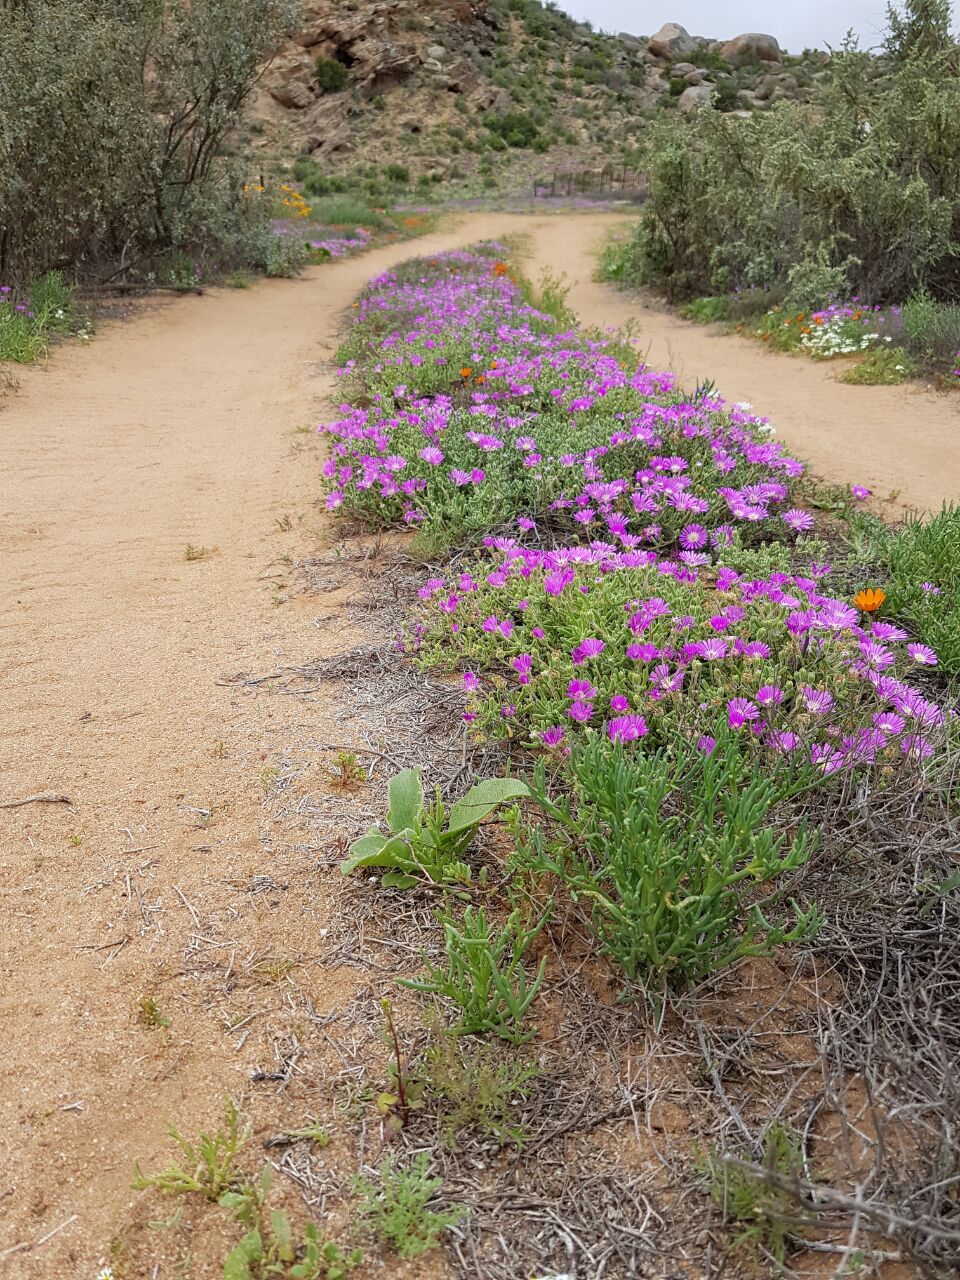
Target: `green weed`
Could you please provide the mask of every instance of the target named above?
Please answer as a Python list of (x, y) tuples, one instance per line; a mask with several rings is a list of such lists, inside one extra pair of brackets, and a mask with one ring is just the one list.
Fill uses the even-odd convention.
[(217, 1201), (235, 1182), (237, 1157), (252, 1135), (252, 1125), (242, 1122), (237, 1104), (232, 1100), (227, 1100), (221, 1128), (211, 1133), (201, 1132), (195, 1141), (191, 1142), (175, 1127), (169, 1128), (169, 1134), (181, 1151), (183, 1163), (172, 1163), (165, 1169), (155, 1174), (145, 1176), (136, 1164), (133, 1185), (134, 1190), (156, 1189), (165, 1194), (176, 1195), (195, 1193), (210, 1201)]
[(463, 1219), (465, 1208), (456, 1205), (444, 1210), (435, 1210), (428, 1207), (442, 1186), (442, 1179), (428, 1175), (428, 1154), (420, 1153), (407, 1168), (401, 1168), (396, 1157), (387, 1157), (380, 1166), (378, 1182), (373, 1182), (361, 1177), (356, 1180), (356, 1189), (362, 1198), (357, 1211), (368, 1223), (378, 1238), (390, 1247), (401, 1258), (413, 1258), (440, 1246), (444, 1232)]
[(460, 1018), (454, 1029), (457, 1035), (492, 1033), (515, 1044), (529, 1040), (534, 1033), (523, 1029), (522, 1023), (543, 982), (547, 958), (542, 958), (534, 979), (529, 979), (523, 964), (524, 955), (546, 924), (547, 914), (531, 928), (524, 927), (519, 910), (515, 908), (500, 931), (489, 923), (484, 908), (466, 907), (461, 923), (448, 911), (438, 912), (438, 918), (443, 928), (447, 962), (446, 972), (428, 963), (424, 978), (404, 981), (403, 985), (424, 994), (447, 999), (460, 1009)]

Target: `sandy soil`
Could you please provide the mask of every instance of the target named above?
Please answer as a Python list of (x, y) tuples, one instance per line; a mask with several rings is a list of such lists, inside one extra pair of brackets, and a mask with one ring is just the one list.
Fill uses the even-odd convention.
[(943, 502), (960, 499), (960, 394), (933, 392), (915, 383), (891, 387), (858, 387), (838, 382), (836, 364), (770, 353), (758, 343), (682, 320), (651, 300), (597, 285), (591, 278), (603, 229), (592, 242), (586, 223), (571, 219), (560, 220), (538, 239), (532, 262), (564, 270), (572, 286), (569, 302), (584, 322), (602, 327), (631, 324), (652, 367), (673, 369), (687, 386), (710, 378), (730, 401), (747, 401), (772, 421), (779, 436), (822, 477), (835, 482), (867, 484), (881, 503), (890, 500), (891, 512), (938, 510)]
[[(233, 678), (340, 652), (352, 639), (336, 609), (318, 616), (317, 599), (292, 589), (290, 561), (331, 536), (317, 507), (318, 441), (307, 429), (337, 397), (330, 362), (344, 311), (366, 278), (403, 257), (520, 230), (532, 235), (532, 272), (546, 265), (569, 274), (575, 309), (590, 323), (617, 325), (636, 313), (654, 364), (672, 362), (687, 377), (713, 376), (724, 392), (769, 413), (788, 442), (834, 478), (859, 480), (923, 507), (960, 492), (957, 403), (908, 390), (839, 387), (821, 366), (782, 359), (658, 314), (592, 283), (593, 251), (612, 220), (602, 214), (558, 220), (484, 213), (424, 240), (313, 270), (303, 280), (165, 301), (101, 333), (90, 346), (59, 349), (47, 369), (28, 371), (0, 414), (0, 547), (2, 558), (0, 805), (51, 792), (70, 801), (0, 808), (3, 1076), (0, 1092), (0, 1273), (16, 1277), (90, 1277), (112, 1256), (124, 1275), (140, 1276), (137, 1259), (123, 1254), (126, 1227), (144, 1208), (129, 1184), (134, 1159), (154, 1168), (169, 1157), (168, 1122), (191, 1133), (214, 1120), (223, 1094), (248, 1088), (251, 1072), (281, 1053), (275, 1042), (239, 1029), (235, 1005), (212, 1008), (204, 982), (214, 974), (224, 997), (242, 990), (252, 1020), (284, 1004), (275, 976), (293, 965), (317, 1011), (345, 1006), (357, 986), (357, 971), (326, 971), (315, 959), (330, 906), (310, 843), (284, 844), (262, 799), (292, 732), (308, 714), (310, 733), (334, 742), (336, 730), (321, 700), (305, 708)], [(142, 996), (154, 997), (173, 1028), (147, 1027), (138, 1011)], [(213, 1275), (201, 1258), (190, 1275)], [(187, 544), (209, 552), (188, 562)]]

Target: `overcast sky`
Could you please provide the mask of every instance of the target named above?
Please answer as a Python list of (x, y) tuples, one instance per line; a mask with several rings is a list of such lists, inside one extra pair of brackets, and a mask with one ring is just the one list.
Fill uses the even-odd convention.
[(851, 26), (860, 36), (862, 45), (869, 46), (876, 44), (884, 27), (886, 0), (803, 0), (799, 3), (772, 3), (768, 0), (558, 0), (559, 7), (578, 19), (591, 21), (596, 28), (611, 32), (622, 31), (640, 35), (651, 35), (665, 22), (679, 22), (692, 34), (724, 39), (748, 31), (758, 31), (775, 35), (782, 46), (792, 52), (799, 52), (805, 47), (837, 46)]

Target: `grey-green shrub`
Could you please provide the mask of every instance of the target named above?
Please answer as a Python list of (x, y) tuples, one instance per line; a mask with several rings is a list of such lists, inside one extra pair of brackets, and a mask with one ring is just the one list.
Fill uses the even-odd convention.
[(244, 199), (241, 174), (231, 172), (221, 150), (257, 77), (260, 61), (298, 11), (294, 0), (193, 0), (191, 4), (148, 0), (0, 0), (0, 280), (22, 282), (54, 268), (106, 259), (137, 263), (178, 248), (227, 260), (244, 256), (246, 237), (267, 219), (264, 204)]
[(650, 193), (639, 224), (608, 263), (609, 275), (658, 286), (677, 299), (760, 286), (786, 285), (791, 302), (824, 304), (826, 292), (857, 293), (872, 302), (901, 301), (923, 285), (933, 296), (951, 296), (960, 263), (960, 58), (950, 44), (938, 51), (881, 63), (850, 45), (832, 56), (830, 77), (813, 103), (784, 102), (744, 120), (709, 108), (685, 117), (663, 112), (651, 130), (649, 153)]

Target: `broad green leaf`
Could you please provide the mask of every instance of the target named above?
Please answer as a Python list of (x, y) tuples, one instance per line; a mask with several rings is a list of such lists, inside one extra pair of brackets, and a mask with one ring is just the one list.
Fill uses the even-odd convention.
[(388, 793), (389, 803), (387, 820), (391, 830), (398, 834), (408, 828), (416, 829), (422, 824), (423, 804), (423, 796), (419, 769), (408, 769), (397, 774), (388, 782)]
[(384, 888), (397, 887), (395, 888), (405, 889), (414, 887), (422, 882), (420, 877), (399, 872), (388, 872), (382, 877), (381, 884)]
[(448, 829), (451, 833), (461, 831), (477, 825), (497, 808), (514, 800), (531, 796), (530, 789), (524, 782), (514, 779), (488, 779), (474, 786), (458, 801), (451, 807)]
[(406, 840), (400, 836), (388, 837), (379, 836), (374, 840), (371, 834), (355, 842), (351, 847), (349, 856), (340, 865), (341, 872), (346, 875), (361, 867), (392, 867), (408, 870), (416, 865), (410, 855), (409, 845)]

